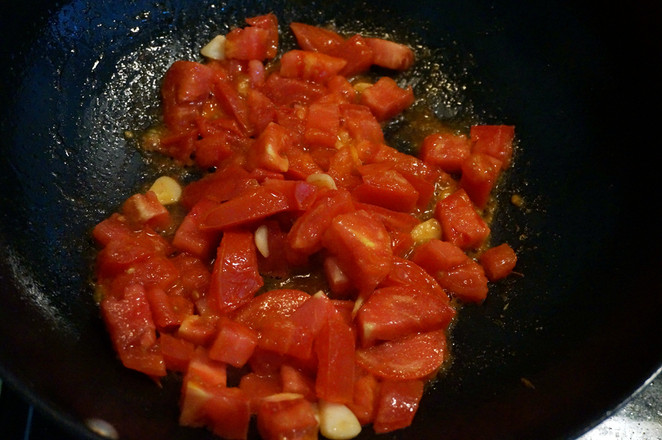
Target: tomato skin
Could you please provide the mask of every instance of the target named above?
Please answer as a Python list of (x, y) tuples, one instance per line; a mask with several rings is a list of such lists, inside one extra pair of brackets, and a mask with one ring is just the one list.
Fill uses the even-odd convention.
[(390, 432), (410, 426), (416, 413), (422, 397), (424, 389), (424, 384), (422, 380), (410, 380), (400, 381), (386, 380), (381, 385), (378, 406), (373, 426), (376, 433), (380, 434)]
[(125, 289), (123, 298), (119, 299), (111, 297), (104, 298), (101, 303), (101, 312), (115, 349), (124, 365), (128, 368), (133, 369), (154, 377), (165, 376), (166, 372), (162, 354), (156, 345), (156, 329), (145, 293), (145, 289), (139, 285), (132, 285)]
[(478, 125), (470, 127), (470, 138), (474, 144), (472, 148), (472, 153), (482, 153), (487, 154), (501, 161), (504, 169), (509, 167), (512, 157), (513, 152), (514, 126), (504, 125)]
[(373, 113), (379, 121), (385, 121), (399, 114), (414, 103), (414, 95), (411, 85), (404, 89), (399, 87), (397, 83), (390, 77), (381, 77), (377, 82), (363, 91), (360, 97), (360, 103), (367, 106)]
[(359, 292), (371, 292), (378, 283), (388, 275), (392, 265), (393, 256), (390, 237), (380, 220), (375, 218), (365, 211), (356, 211), (336, 216), (322, 238), (323, 245), (333, 255), (337, 258), (339, 266), (357, 286)]
[(263, 284), (263, 280), (259, 273), (255, 246), (252, 232), (240, 230), (226, 230), (224, 234), (217, 252), (217, 256), (212, 273), (209, 290), (209, 294), (213, 299), (222, 314), (236, 309), (242, 305), (248, 303)]
[(502, 161), (487, 154), (479, 153), (473, 153), (462, 163), (461, 170), (462, 173), (460, 181), (460, 185), (467, 193), (474, 204), (480, 209), (484, 209), (489, 201), (493, 188), (495, 187), (501, 171), (502, 165)]
[(447, 132), (440, 132), (428, 135), (424, 138), (419, 155), (424, 162), (437, 165), (446, 172), (451, 173), (460, 173), (462, 169), (462, 164), (471, 152), (472, 144), (466, 135), (460, 135)]
[(258, 431), (262, 439), (267, 440), (318, 440), (318, 424), (312, 403), (301, 397), (297, 398), (269, 399), (263, 400), (259, 407), (257, 414), (257, 423)]
[(464, 189), (460, 189), (438, 202), (435, 208), (435, 218), (439, 221), (442, 226), (442, 235), (443, 239), (452, 243), (464, 250), (478, 247), (483, 243), (490, 233), (490, 229), (486, 223), (478, 213), (468, 195)]
[(394, 286), (376, 289), (363, 304), (356, 314), (356, 318), (361, 341), (363, 347), (373, 346), (376, 341), (391, 340), (415, 333), (447, 328), (454, 315), (454, 310), (448, 305), (448, 299), (445, 294), (412, 286)]
[(436, 371), (442, 364), (446, 356), (446, 340), (445, 329), (409, 335), (395, 340), (383, 342), (366, 348), (360, 348), (356, 350), (356, 361), (358, 365), (376, 376), (384, 379), (405, 380), (425, 378)]
[(480, 263), (484, 268), (487, 278), (491, 281), (496, 281), (507, 277), (513, 270), (517, 263), (517, 256), (514, 250), (506, 243), (487, 249), (479, 258)]

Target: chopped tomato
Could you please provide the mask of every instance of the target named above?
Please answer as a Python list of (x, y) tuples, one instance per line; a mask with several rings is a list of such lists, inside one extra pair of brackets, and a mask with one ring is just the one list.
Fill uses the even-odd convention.
[(427, 163), (437, 165), (446, 172), (451, 173), (460, 173), (463, 162), (469, 155), (472, 148), (472, 144), (466, 135), (447, 132), (440, 132), (429, 135), (424, 139), (419, 153), (422, 160)]
[(435, 209), (435, 216), (442, 226), (442, 235), (444, 239), (464, 249), (477, 248), (483, 243), (489, 234), (490, 230), (487, 224), (478, 213), (474, 205), (464, 189), (460, 189), (438, 202)]
[[(515, 130), (510, 126), (480, 125), (458, 134), (426, 112), (422, 124), (410, 124), (413, 88), (393, 79), (414, 62), (414, 51), (405, 44), (357, 34), (344, 36), (331, 29), (299, 23), (290, 26), (300, 48), (284, 52), (278, 61), (278, 22), (274, 13), (249, 18), (225, 35), (222, 59), (203, 62), (177, 61), (168, 70), (162, 82), (163, 124), (145, 133), (144, 148), (168, 156), (179, 166), (196, 167), (184, 177), (202, 177), (185, 185), (180, 200), (165, 207), (153, 191), (134, 193), (117, 212), (97, 225), (91, 233), (99, 247), (95, 268), (101, 313), (118, 356), (126, 366), (158, 379), (171, 371), (183, 373), (180, 401), (180, 425), (206, 428), (219, 437), (245, 440), (255, 427), (264, 440), (311, 439), (327, 434), (330, 410), (352, 411), (361, 424), (373, 423), (374, 433), (387, 433), (411, 425), (427, 381), (433, 378), (447, 357), (447, 333), (455, 312), (455, 301), (480, 303), (487, 297), (488, 283), (511, 274), (518, 258), (507, 244), (484, 250), (491, 229), (486, 221), (498, 176), (511, 162)], [(418, 158), (386, 144), (385, 128), (402, 142), (422, 143)], [(404, 124), (387, 123), (401, 114)]]
[(377, 289), (370, 295), (357, 312), (356, 317), (360, 338), (364, 347), (374, 345), (376, 341), (393, 340), (414, 333), (441, 329), (445, 329), (454, 315), (454, 311), (448, 303), (448, 299), (445, 294), (430, 290), (417, 288), (417, 286), (411, 285), (409, 286), (401, 286), (385, 287)]
[(257, 256), (253, 236), (249, 231), (235, 230), (228, 230), (224, 232), (214, 265), (208, 294), (214, 299), (219, 310), (224, 313), (234, 310), (250, 301), (259, 288), (263, 286), (263, 280), (258, 271)]
[(258, 431), (264, 440), (280, 440), (284, 439), (307, 440), (317, 440), (319, 427), (312, 403), (300, 396), (288, 394), (281, 394), (263, 400), (259, 407), (257, 414), (257, 423)]
[(402, 381), (386, 380), (381, 385), (377, 410), (373, 426), (376, 433), (380, 434), (389, 432), (410, 426), (415, 415), (424, 391), (424, 384), (422, 380), (408, 380)]
[(353, 210), (353, 205), (350, 194), (346, 191), (340, 190), (335, 191), (334, 190), (321, 192), (308, 210), (295, 221), (288, 235), (288, 242), (292, 248), (306, 254), (310, 254), (319, 250), (322, 246), (321, 241), (323, 235), (330, 225), (332, 221), (337, 215), (349, 212)]
[(362, 175), (362, 182), (351, 192), (359, 201), (376, 205), (395, 211), (407, 212), (411, 212), (416, 208), (419, 196), (414, 186), (397, 171), (393, 169), (382, 169), (382, 167), (371, 167), (371, 165), (366, 165), (359, 169)]
[(365, 38), (366, 42), (373, 52), (373, 64), (390, 69), (397, 70), (407, 70), (413, 65), (415, 56), (412, 50), (408, 47), (402, 44), (378, 38)]
[(487, 154), (499, 160), (503, 163), (503, 168), (507, 168), (510, 164), (513, 152), (514, 126), (502, 125), (477, 125), (470, 128), (470, 137), (473, 143), (472, 152), (477, 153), (482, 153)]
[(405, 336), (394, 340), (385, 342), (365, 348), (359, 348), (356, 352), (356, 360), (359, 365), (376, 376), (386, 379), (404, 380), (424, 378), (438, 370), (446, 356), (446, 338), (444, 329)]
[(383, 224), (378, 220), (365, 211), (356, 211), (335, 216), (322, 239), (323, 245), (337, 258), (339, 266), (356, 285), (361, 292), (371, 291), (382, 280), (387, 276), (392, 266), (393, 256), (390, 237)]
[(491, 193), (497, 182), (502, 166), (502, 161), (486, 154), (480, 153), (473, 153), (462, 163), (461, 170), (461, 174), (460, 185), (467, 193), (474, 204), (480, 209), (484, 209), (490, 199)]
[(137, 224), (142, 224), (157, 228), (165, 229), (169, 225), (171, 220), (169, 212), (161, 203), (158, 199), (156, 194), (152, 191), (148, 191), (144, 194), (136, 194), (127, 199), (122, 206), (122, 213), (131, 221)]
[(318, 397), (331, 402), (348, 403), (353, 400), (355, 353), (355, 339), (351, 328), (338, 312), (331, 314), (321, 329), (315, 343), (315, 349), (318, 360), (315, 388)]
[(360, 98), (360, 103), (369, 107), (378, 120), (383, 121), (389, 119), (403, 111), (414, 103), (414, 96), (412, 86), (402, 89), (391, 77), (381, 77), (377, 82), (363, 91)]
[(338, 74), (347, 64), (346, 60), (321, 53), (301, 50), (292, 50), (285, 53), (281, 58), (280, 75), (287, 78), (296, 78), (313, 81), (319, 83), (325, 83), (332, 77)]
[(224, 362), (235, 367), (241, 367), (247, 362), (256, 346), (258, 341), (258, 337), (257, 333), (245, 325), (225, 317), (221, 317), (218, 323), (218, 332), (214, 341), (209, 350), (209, 358)]
[(298, 44), (302, 49), (310, 51), (316, 51), (324, 53), (328, 53), (335, 47), (339, 46), (343, 42), (343, 38), (339, 34), (332, 30), (298, 22), (294, 22), (289, 25), (294, 34)]
[(101, 311), (110, 335), (111, 340), (123, 364), (127, 367), (144, 373), (151, 376), (165, 376), (166, 372), (163, 357), (156, 343), (156, 329), (145, 293), (145, 289), (138, 285), (134, 285), (126, 288), (122, 299), (107, 297), (101, 302)]
[(502, 244), (491, 248), (485, 251), (479, 258), (480, 263), (484, 268), (487, 278), (491, 281), (495, 281), (506, 277), (512, 272), (516, 265), (517, 261), (517, 257), (514, 251), (506, 242)]

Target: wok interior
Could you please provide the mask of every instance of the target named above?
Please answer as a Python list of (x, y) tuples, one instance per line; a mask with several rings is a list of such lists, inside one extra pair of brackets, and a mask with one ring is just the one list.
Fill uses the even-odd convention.
[[(336, 25), (342, 29), (389, 35), (408, 44), (433, 48), (426, 61), (407, 78), (441, 117), (458, 126), (469, 121), (515, 124), (519, 144), (515, 165), (501, 188), (501, 205), (494, 222), (493, 241), (510, 243), (520, 255), (517, 271), (524, 274), (494, 286), (484, 306), (465, 306), (453, 331), (453, 364), (427, 392), (413, 426), (396, 437), (405, 439), (468, 438), (553, 438), (577, 434), (627, 397), (658, 368), (662, 355), (661, 285), (656, 273), (661, 258), (641, 248), (656, 249), (662, 239), (648, 208), (652, 200), (644, 190), (654, 174), (645, 174), (646, 163), (622, 160), (626, 145), (644, 154), (653, 147), (637, 129), (649, 118), (634, 106), (644, 86), (649, 97), (659, 96), (659, 86), (646, 86), (649, 73), (634, 69), (640, 51), (659, 49), (606, 34), (612, 16), (589, 14), (579, 5), (488, 5), (481, 2), (383, 2), (371, 4), (341, 1), (163, 2), (138, 1), (123, 3), (79, 0), (55, 9), (43, 0), (25, 6), (49, 12), (36, 19), (18, 8), (8, 26), (3, 78), (2, 103), (1, 216), (0, 374), (78, 435), (90, 436), (79, 421), (89, 418), (107, 419), (126, 438), (206, 438), (206, 431), (177, 428), (177, 380), (169, 377), (162, 388), (123, 367), (115, 357), (93, 301), (90, 280), (93, 245), (89, 229), (155, 176), (156, 170), (123, 133), (143, 129), (157, 120), (159, 79), (170, 63), (179, 58), (198, 59), (197, 50), (211, 37), (241, 23), (244, 18), (271, 11), (278, 15), (285, 45), (293, 43), (286, 26), (291, 21)], [(525, 209), (516, 208), (507, 202), (513, 192), (524, 196)], [(643, 22), (629, 23), (627, 14), (619, 22), (640, 30)], [(397, 123), (386, 131), (397, 135)], [(374, 435), (365, 429), (360, 438)]]

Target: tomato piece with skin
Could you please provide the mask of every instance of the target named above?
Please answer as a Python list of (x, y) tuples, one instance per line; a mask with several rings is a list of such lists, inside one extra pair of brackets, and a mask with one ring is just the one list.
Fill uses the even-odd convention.
[(175, 371), (184, 373), (187, 370), (189, 363), (193, 356), (195, 351), (195, 345), (189, 341), (179, 338), (167, 333), (161, 333), (159, 336), (159, 344), (167, 370)]
[(278, 106), (292, 106), (296, 104), (307, 105), (323, 96), (326, 90), (322, 84), (315, 82), (292, 77), (286, 77), (276, 73), (272, 73), (267, 79), (264, 86), (263, 91), (272, 102)]
[(127, 199), (122, 205), (121, 212), (133, 223), (141, 225), (147, 225), (154, 228), (163, 229), (167, 228), (171, 221), (170, 213), (167, 209), (158, 199), (156, 194), (152, 191), (148, 191), (144, 194), (135, 194)]
[(472, 153), (482, 153), (487, 154), (501, 161), (504, 169), (509, 167), (513, 153), (514, 126), (504, 125), (475, 125), (470, 128), (470, 138), (473, 142)]
[(215, 72), (209, 67), (200, 63), (189, 61), (175, 61), (166, 72), (161, 89), (161, 93), (163, 104), (163, 112), (165, 125), (173, 131), (178, 131), (191, 125), (200, 113), (200, 104), (211, 95), (215, 78)]
[(215, 315), (207, 313), (208, 314), (193, 314), (186, 316), (177, 329), (175, 335), (182, 339), (190, 342), (198, 346), (206, 346), (212, 342), (217, 333), (217, 324), (219, 317)]
[(278, 41), (278, 35), (277, 20), (274, 14), (267, 14), (265, 15), (251, 18), (246, 20), (250, 25), (243, 28), (236, 28), (232, 30), (226, 35), (225, 52), (225, 56), (230, 59), (245, 60), (262, 60), (275, 57), (277, 53)]
[(356, 360), (358, 365), (376, 376), (384, 379), (405, 380), (425, 378), (439, 369), (446, 357), (446, 339), (445, 330), (440, 329), (433, 331), (409, 335), (395, 340), (387, 341), (365, 348), (356, 349)]
[(250, 409), (252, 414), (256, 414), (263, 399), (272, 395), (281, 393), (283, 389), (280, 376), (279, 374), (258, 374), (254, 372), (250, 372), (240, 377), (239, 387), (250, 398)]
[(323, 246), (338, 259), (339, 266), (357, 286), (360, 292), (369, 292), (387, 276), (392, 266), (393, 256), (390, 237), (382, 222), (365, 211), (355, 211), (335, 216), (322, 238)]
[(236, 367), (241, 367), (246, 364), (258, 343), (258, 334), (247, 326), (226, 317), (221, 317), (218, 323), (218, 332), (212, 344), (209, 349), (209, 358), (223, 362)]
[(384, 135), (380, 124), (368, 107), (358, 104), (345, 104), (340, 105), (341, 119), (341, 128), (345, 129), (355, 141), (365, 140), (379, 144), (384, 143)]
[(348, 62), (340, 72), (340, 74), (346, 77), (350, 77), (367, 72), (373, 63), (373, 52), (365, 38), (357, 34), (345, 40), (339, 45), (331, 49), (330, 54), (340, 58), (344, 59)]
[(473, 203), (464, 189), (460, 189), (436, 203), (434, 216), (439, 221), (442, 226), (442, 236), (445, 241), (449, 241), (464, 250), (479, 247), (486, 239), (490, 233), (490, 228), (477, 211)]
[(262, 440), (280, 440), (284, 439), (299, 440), (318, 440), (319, 426), (312, 403), (300, 396), (289, 394), (279, 394), (262, 400), (257, 413), (257, 427)]
[(445, 294), (423, 289), (413, 286), (398, 286), (378, 288), (370, 295), (357, 312), (356, 319), (361, 342), (363, 347), (371, 346), (380, 341), (397, 339), (410, 334), (447, 328), (454, 315), (454, 310), (448, 303), (448, 299)]
[(275, 317), (280, 316), (289, 317), (306, 301), (310, 298), (311, 295), (301, 290), (293, 289), (274, 289), (253, 298), (250, 302), (238, 309), (232, 314), (232, 318), (237, 321), (247, 325), (254, 330), (259, 331), (271, 320)]
[(362, 183), (355, 187), (352, 192), (353, 196), (357, 198), (359, 202), (370, 203), (395, 211), (410, 213), (417, 207), (419, 195), (414, 186), (397, 171), (393, 169), (383, 169), (384, 167), (369, 165), (365, 165), (358, 169), (362, 176)]
[(301, 50), (292, 50), (283, 54), (281, 58), (280, 71), (280, 75), (287, 78), (295, 78), (312, 81), (318, 83), (324, 84), (332, 77), (338, 74), (347, 64), (346, 60), (321, 53)]
[(379, 38), (365, 38), (366, 42), (373, 52), (373, 64), (389, 69), (401, 71), (409, 69), (413, 64), (415, 59), (414, 52), (406, 45)]
[(278, 26), (278, 21), (276, 15), (272, 13), (268, 13), (263, 15), (247, 18), (246, 23), (252, 26), (267, 30), (268, 34), (266, 56), (268, 58), (273, 58), (277, 55), (279, 39)]
[(141, 285), (132, 285), (125, 289), (123, 298), (105, 297), (101, 303), (101, 310), (104, 321), (109, 332), (111, 341), (123, 364), (128, 368), (142, 372), (150, 376), (157, 377), (165, 376), (166, 372), (164, 360), (162, 355), (156, 344), (156, 329), (144, 289)]
[(317, 355), (318, 365), (315, 384), (315, 388), (318, 398), (333, 402), (346, 404), (353, 401), (355, 354), (355, 339), (352, 329), (339, 313), (335, 312), (330, 315), (327, 321), (321, 328), (315, 342), (315, 351)]
[(488, 291), (487, 280), (482, 266), (470, 258), (456, 245), (439, 240), (433, 239), (415, 249), (411, 257), (412, 261), (427, 271), (431, 276), (435, 278), (441, 287), (466, 302), (482, 302), (486, 297)]
[(303, 213), (294, 223), (288, 234), (288, 242), (293, 249), (305, 254), (311, 254), (321, 249), (322, 245), (322, 236), (331, 224), (334, 217), (340, 214), (349, 212), (354, 210), (354, 207), (351, 196), (346, 190), (328, 190), (319, 192), (317, 198), (306, 212)]
[(381, 77), (377, 82), (363, 91), (360, 96), (360, 103), (367, 106), (373, 113), (379, 121), (384, 121), (390, 119), (399, 114), (413, 104), (415, 100), (412, 87), (402, 88), (390, 77)]
[[(449, 301), (448, 296), (436, 280), (425, 269), (415, 262), (415, 255), (422, 256), (422, 249), (427, 245), (421, 245), (415, 250), (410, 259), (398, 258), (394, 259), (392, 269), (388, 276), (380, 285), (380, 287), (399, 286), (415, 286), (420, 289), (423, 288), (441, 297), (448, 305)], [(462, 258), (462, 262), (466, 261)]]
[(146, 297), (149, 304), (153, 319), (158, 330), (161, 331), (166, 330), (171, 330), (179, 326), (184, 319), (193, 312), (193, 303), (181, 296), (170, 296), (161, 287), (153, 287), (146, 290)]
[(357, 375), (354, 384), (354, 388), (353, 401), (347, 405), (357, 418), (362, 426), (373, 422), (376, 412), (379, 395), (380, 384), (373, 374), (362, 372)]
[(299, 22), (291, 22), (290, 27), (294, 34), (298, 44), (302, 49), (310, 51), (316, 51), (324, 53), (328, 53), (335, 47), (340, 45), (344, 40), (338, 33), (332, 30)]
[(424, 382), (421, 380), (411, 380), (399, 381), (387, 380), (381, 384), (375, 419), (373, 425), (375, 432), (379, 434), (390, 432), (410, 426), (414, 418), (423, 395), (424, 387)]
[(247, 163), (250, 168), (262, 168), (268, 170), (285, 173), (289, 168), (289, 162), (287, 158), (283, 153), (293, 144), (288, 130), (275, 122), (270, 122), (260, 134), (247, 153)]
[(186, 215), (176, 230), (172, 242), (173, 246), (179, 250), (192, 254), (201, 258), (209, 258), (220, 241), (220, 232), (216, 230), (204, 230), (199, 227), (202, 225), (203, 220), (210, 211), (218, 206), (217, 202), (208, 198), (203, 198), (195, 204), (191, 210)]
[(209, 294), (213, 299), (221, 313), (227, 313), (249, 302), (264, 283), (262, 278), (258, 271), (257, 258), (253, 235), (251, 232), (242, 230), (225, 230), (217, 253), (217, 257), (213, 268), (209, 290)]
[(113, 278), (110, 284), (110, 290), (109, 294), (120, 298), (126, 287), (136, 284), (142, 286), (147, 289), (154, 287), (159, 287), (166, 290), (177, 280), (179, 274), (177, 269), (170, 259), (162, 255), (150, 255), (149, 257), (133, 264), (126, 270)]
[(445, 172), (452, 173), (460, 173), (462, 169), (462, 165), (465, 159), (469, 157), (472, 147), (472, 143), (466, 135), (447, 132), (441, 132), (428, 135), (424, 139), (419, 154), (421, 158), (424, 162), (436, 165), (442, 168)]
[(289, 199), (283, 194), (261, 185), (254, 190), (245, 193), (218, 205), (217, 207), (210, 209), (200, 225), (200, 230), (222, 230), (252, 223), (278, 213), (287, 211), (292, 209)]
[(502, 161), (487, 154), (479, 153), (473, 153), (462, 163), (461, 170), (462, 174), (460, 180), (460, 185), (467, 193), (474, 204), (480, 209), (484, 209), (489, 201), (493, 189), (496, 185), (502, 169)]
[(338, 140), (338, 132), (340, 125), (340, 111), (338, 105), (333, 103), (329, 104), (323, 103), (314, 103), (309, 106), (306, 118), (304, 138), (310, 144), (333, 148)]
[(282, 386), (282, 391), (285, 393), (291, 393), (298, 394), (310, 401), (316, 401), (317, 397), (315, 391), (315, 383), (313, 378), (304, 373), (299, 369), (287, 364), (283, 364), (280, 369), (280, 375)]
[(271, 123), (276, 121), (277, 115), (276, 105), (263, 93), (259, 90), (254, 88), (250, 88), (247, 93), (246, 101), (248, 108), (248, 115), (249, 121), (254, 128), (257, 134), (259, 134)]
[(517, 263), (517, 256), (514, 250), (506, 242), (497, 246), (489, 248), (478, 258), (485, 271), (487, 278), (491, 281), (496, 281), (504, 278), (511, 274)]

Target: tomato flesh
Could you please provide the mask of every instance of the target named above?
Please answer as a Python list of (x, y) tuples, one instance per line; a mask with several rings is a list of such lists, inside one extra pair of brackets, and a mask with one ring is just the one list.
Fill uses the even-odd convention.
[(117, 212), (96, 225), (91, 234), (98, 245), (96, 276), (101, 314), (120, 362), (157, 380), (171, 371), (181, 373), (180, 425), (207, 428), (223, 439), (247, 439), (252, 418), (263, 439), (318, 439), (320, 414), (329, 403), (345, 405), (362, 425), (372, 424), (376, 433), (388, 433), (411, 425), (427, 382), (448, 358), (447, 331), (456, 314), (454, 301), (482, 303), (488, 295), (488, 284), (511, 274), (518, 259), (508, 244), (489, 247), (489, 217), (494, 191), (513, 158), (514, 126), (477, 124), (460, 133), (432, 123), (412, 139), (421, 143), (417, 157), (388, 146), (383, 129), (391, 119), (416, 113), (414, 90), (405, 77), (373, 76), (410, 68), (416, 56), (410, 47), (396, 42), (299, 23), (289, 25), (299, 46), (273, 61), (279, 50), (278, 20), (273, 13), (254, 17), (225, 34), (224, 59), (173, 62), (162, 81), (163, 124), (145, 135), (145, 148), (171, 157), (178, 165), (198, 167), (203, 177), (184, 186), (179, 202), (165, 206), (152, 190), (130, 195)]

